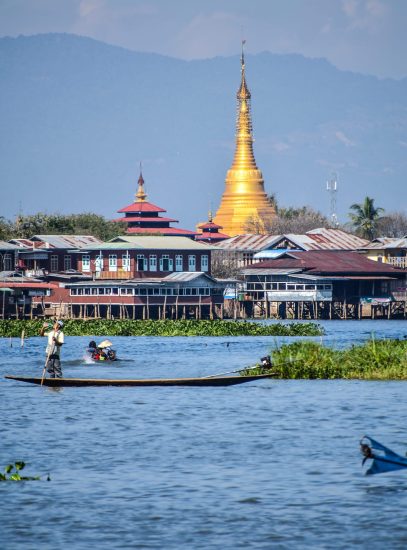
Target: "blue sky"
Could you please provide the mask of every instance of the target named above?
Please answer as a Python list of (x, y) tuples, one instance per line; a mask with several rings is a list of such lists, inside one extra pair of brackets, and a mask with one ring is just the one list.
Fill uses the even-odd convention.
[(0, 0), (0, 36), (13, 36), (52, 32), (63, 32), (79, 34), (138, 51), (148, 51), (185, 59), (203, 58), (235, 54), (242, 36), (247, 39), (247, 51), (254, 54), (265, 50), (275, 53), (299, 53), (309, 57), (325, 57), (339, 68), (382, 77), (402, 78), (407, 76), (405, 53), (407, 49), (407, 0)]

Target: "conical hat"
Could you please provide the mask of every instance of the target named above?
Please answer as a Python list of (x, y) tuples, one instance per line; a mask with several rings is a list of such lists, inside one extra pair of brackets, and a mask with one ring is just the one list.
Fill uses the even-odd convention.
[(106, 340), (102, 341), (102, 342), (98, 344), (98, 348), (102, 348), (111, 347), (113, 344), (109, 340)]

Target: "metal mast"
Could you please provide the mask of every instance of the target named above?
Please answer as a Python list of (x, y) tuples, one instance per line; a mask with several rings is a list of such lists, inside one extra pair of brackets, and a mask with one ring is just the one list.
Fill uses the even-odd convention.
[(337, 207), (337, 196), (338, 186), (337, 175), (334, 171), (331, 176), (331, 179), (327, 181), (326, 188), (330, 195), (330, 219), (332, 227), (338, 227), (339, 223), (336, 211)]

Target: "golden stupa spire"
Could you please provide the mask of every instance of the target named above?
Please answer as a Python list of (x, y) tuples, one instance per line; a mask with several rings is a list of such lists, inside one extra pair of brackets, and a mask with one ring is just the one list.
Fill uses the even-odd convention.
[(142, 164), (140, 161), (140, 174), (138, 180), (138, 189), (136, 194), (135, 195), (135, 202), (143, 202), (146, 200), (147, 196), (144, 190), (144, 180), (142, 174)]
[(231, 236), (248, 232), (248, 225), (252, 222), (258, 227), (262, 225), (261, 220), (266, 217), (275, 217), (275, 210), (264, 190), (264, 182), (262, 174), (256, 164), (253, 151), (253, 140), (250, 103), (251, 95), (246, 82), (245, 69), (244, 46), (245, 42), (243, 39), (241, 58), (241, 82), (237, 94), (236, 148), (232, 165), (227, 173), (225, 182), (226, 186), (219, 208), (214, 220), (216, 224), (223, 226), (225, 233)]

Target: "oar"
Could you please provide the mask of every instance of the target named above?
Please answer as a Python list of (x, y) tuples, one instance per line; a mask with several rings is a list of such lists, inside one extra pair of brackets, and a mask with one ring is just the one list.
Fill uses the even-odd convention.
[[(261, 368), (261, 365), (257, 365), (253, 367), (244, 367), (240, 369), (232, 371), (220, 373), (203, 377), (201, 378), (211, 378), (228, 374), (237, 373), (238, 373), (245, 370), (251, 370)], [(294, 360), (292, 361), (287, 362), (283, 363), (278, 364), (280, 365), (289, 365), (293, 363), (303, 361), (301, 360)], [(277, 375), (277, 373), (268, 373), (271, 375)]]
[(219, 376), (221, 376), (234, 373), (238, 373), (244, 370), (250, 370), (257, 369), (259, 368), (258, 364), (257, 366), (251, 367), (245, 367), (237, 370), (220, 373), (215, 374), (203, 377), (201, 378), (211, 378)]
[(50, 347), (45, 363), (43, 370), (41, 381), (41, 386), (42, 386), (44, 381), (47, 365), (50, 358), (50, 357), (55, 349), (55, 344), (51, 347)]

